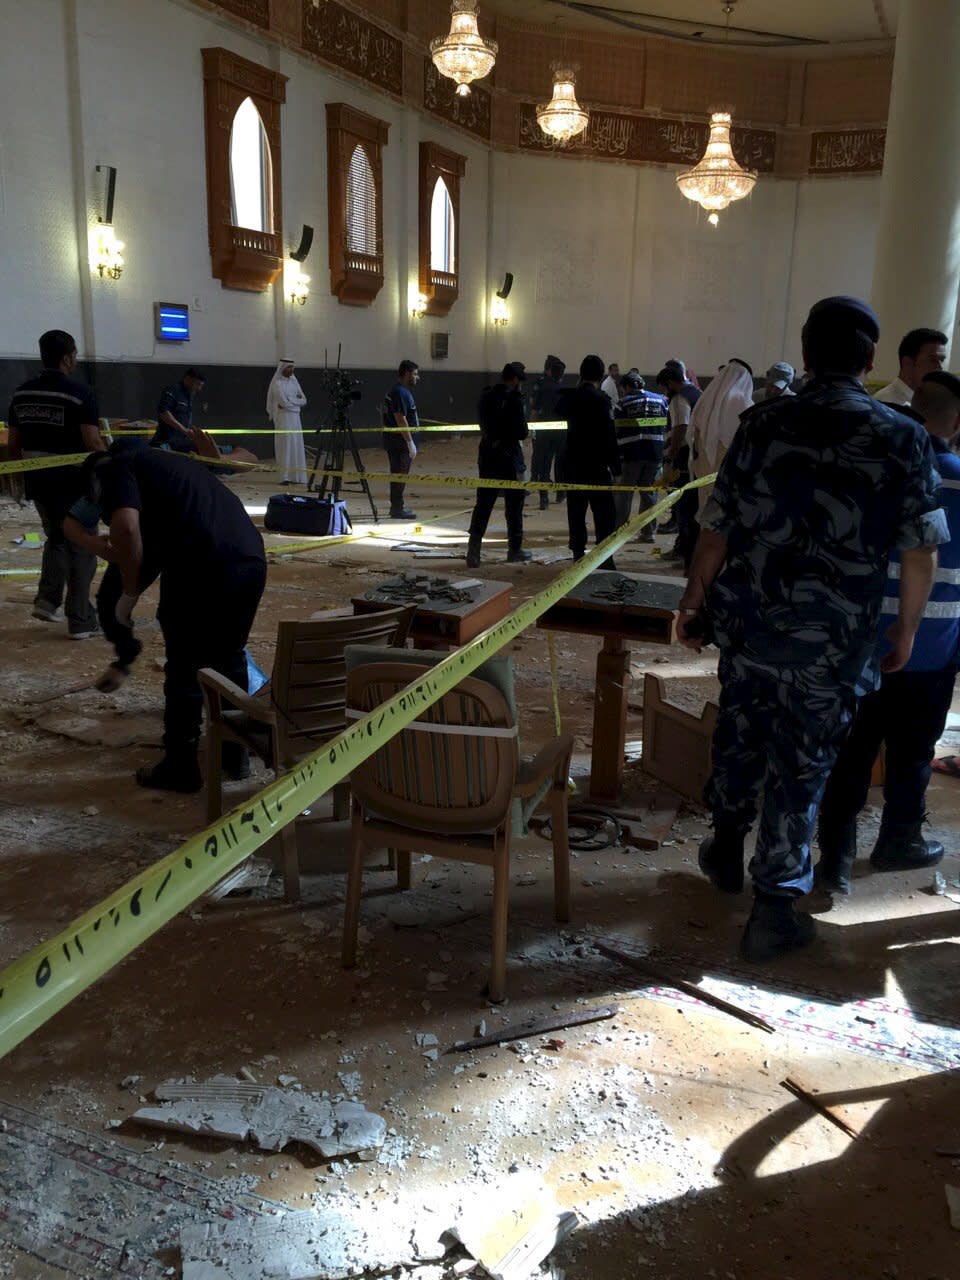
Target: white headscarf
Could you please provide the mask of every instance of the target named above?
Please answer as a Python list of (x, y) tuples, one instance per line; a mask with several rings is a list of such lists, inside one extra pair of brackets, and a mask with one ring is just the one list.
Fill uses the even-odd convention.
[(693, 437), (698, 443), (699, 454), (706, 462), (709, 470), (714, 470), (730, 446), (739, 425), (740, 415), (753, 405), (753, 378), (746, 366), (732, 359), (711, 381), (693, 408), (690, 423)]
[(299, 383), (294, 373), (285, 378), (282, 372), (284, 368), (295, 365), (295, 361), (285, 357), (279, 361), (276, 371), (269, 385), (266, 402), (266, 412), (269, 419), (274, 422), (277, 411), (285, 407), (282, 402), (284, 395), (303, 394)]

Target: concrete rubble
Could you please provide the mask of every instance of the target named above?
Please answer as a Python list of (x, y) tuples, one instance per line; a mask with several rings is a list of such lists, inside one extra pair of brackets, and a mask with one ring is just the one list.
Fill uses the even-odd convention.
[(334, 1101), (323, 1095), (241, 1081), (220, 1074), (207, 1081), (171, 1080), (159, 1084), (153, 1093), (160, 1105), (140, 1108), (131, 1117), (142, 1124), (192, 1134), (255, 1142), (262, 1150), (279, 1151), (292, 1142), (300, 1142), (328, 1159), (353, 1153), (372, 1160), (383, 1144), (387, 1128), (385, 1120), (356, 1101)]
[(353, 1204), (343, 1198), (319, 1202), (316, 1211), (286, 1213), (252, 1222), (218, 1222), (184, 1228), (180, 1235), (183, 1280), (342, 1280), (361, 1275), (377, 1276), (403, 1268), (418, 1280), (447, 1280), (476, 1272), (498, 1280), (529, 1280), (549, 1253), (576, 1228), (576, 1214), (561, 1212), (539, 1177), (522, 1175), (479, 1197), (460, 1188), (432, 1196), (429, 1204), (397, 1202), (372, 1206)]

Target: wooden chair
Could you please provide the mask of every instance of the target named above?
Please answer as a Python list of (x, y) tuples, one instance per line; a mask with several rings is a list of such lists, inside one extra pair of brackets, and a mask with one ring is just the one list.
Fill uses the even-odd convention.
[[(271, 680), (252, 696), (212, 669), (201, 669), (199, 677), (207, 713), (207, 821), (212, 822), (223, 813), (222, 749), (225, 742), (235, 743), (255, 753), (279, 774), (295, 767), (297, 763), (346, 727), (344, 650), (348, 646), (404, 646), (416, 607), (406, 606), (358, 617), (346, 610), (334, 610), (307, 621), (281, 621)], [(288, 823), (281, 832), (286, 900), (299, 900), (300, 880), (295, 821)], [(346, 780), (333, 789), (334, 819), (345, 819), (349, 814), (349, 784)]]
[[(511, 661), (494, 657), (355, 769), (351, 775), (353, 801), (350, 860), (341, 962), (348, 968), (355, 964), (363, 871), (367, 850), (386, 848), (397, 853), (398, 888), (410, 888), (412, 850), (492, 867), (493, 871), (493, 935), (489, 998), (495, 1002), (504, 999), (505, 988), (511, 837), (542, 803), (550, 808), (553, 838), (555, 910), (557, 921), (569, 920), (570, 898), (567, 785), (573, 738), (567, 734), (548, 743), (532, 761), (519, 756)], [(349, 649), (346, 656), (348, 716), (364, 714), (430, 670), (439, 659), (429, 651), (404, 650), (402, 654)]]

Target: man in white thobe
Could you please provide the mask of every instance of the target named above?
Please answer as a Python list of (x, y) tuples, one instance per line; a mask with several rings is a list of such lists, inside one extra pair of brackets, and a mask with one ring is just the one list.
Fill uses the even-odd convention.
[(305, 452), (300, 419), (301, 410), (306, 404), (306, 398), (294, 373), (295, 364), (291, 359), (283, 358), (279, 363), (268, 390), (266, 412), (276, 431), (274, 453), (281, 484), (306, 484), (307, 476)]

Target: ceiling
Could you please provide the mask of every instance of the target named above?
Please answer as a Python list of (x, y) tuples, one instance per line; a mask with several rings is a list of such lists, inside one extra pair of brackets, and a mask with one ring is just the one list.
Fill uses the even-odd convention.
[(519, 20), (597, 33), (665, 36), (712, 46), (726, 41), (739, 48), (788, 50), (792, 48), (811, 49), (828, 45), (856, 45), (865, 51), (883, 44), (895, 36), (898, 0), (732, 0), (728, 37), (724, 30), (723, 0), (481, 0), (481, 7), (491, 6)]

